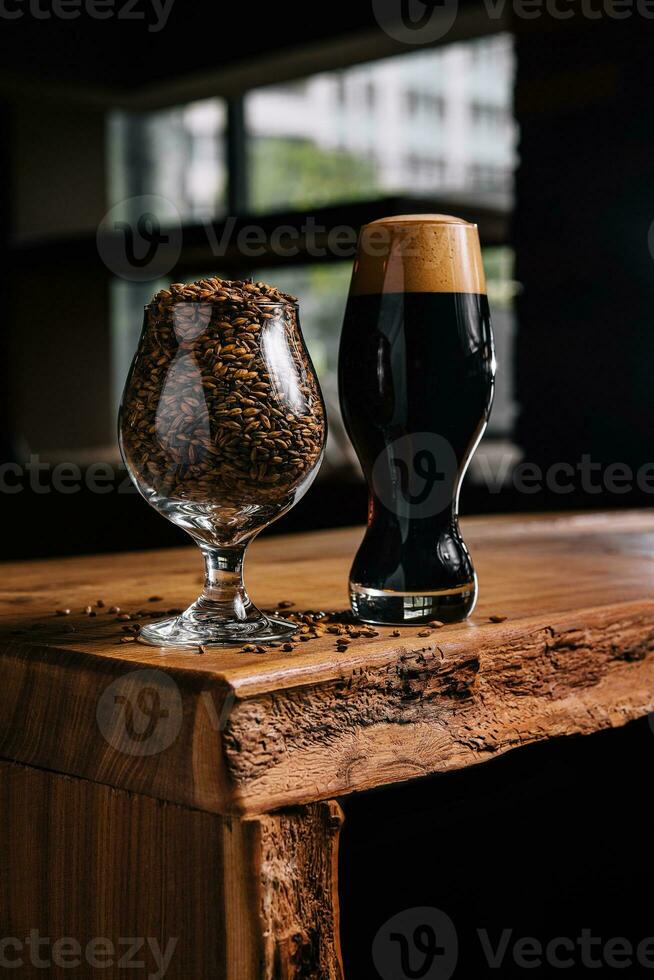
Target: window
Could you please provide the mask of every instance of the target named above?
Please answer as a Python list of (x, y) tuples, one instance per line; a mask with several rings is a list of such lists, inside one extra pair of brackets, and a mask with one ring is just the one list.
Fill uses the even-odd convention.
[[(469, 189), (465, 176), (472, 165), (492, 164), (511, 175), (515, 165), (516, 135), (511, 113), (514, 60), (511, 36), (499, 35), (493, 38), (450, 45), (426, 51), (413, 52), (331, 73), (321, 73), (307, 79), (302, 94), (289, 93), (287, 86), (270, 85), (251, 92), (246, 99), (246, 118), (250, 147), (250, 182), (251, 210), (259, 212), (312, 207), (414, 191), (415, 159), (437, 157), (443, 161), (447, 180), (443, 180), (437, 167), (419, 190), (455, 193)], [(502, 186), (501, 206), (511, 205), (511, 182)], [(372, 148), (378, 167), (370, 167), (369, 154)], [(477, 47), (483, 46), (484, 58), (476, 58)], [(379, 115), (371, 113), (373, 103), (379, 108)]]
[(477, 125), (484, 125), (498, 129), (505, 124), (507, 116), (505, 107), (503, 106), (473, 101), (470, 105), (470, 111), (473, 123)]
[(446, 111), (446, 101), (444, 95), (436, 95), (427, 91), (411, 90), (406, 91), (406, 110), (409, 115), (414, 115), (419, 112), (423, 112), (429, 117), (442, 119)]
[(496, 192), (500, 193), (507, 192), (510, 187), (511, 179), (511, 173), (504, 168), (496, 166), (483, 164), (473, 164), (469, 166), (468, 175), (468, 185), (473, 192)]
[(506, 437), (512, 434), (516, 411), (513, 378), (512, 365), (515, 336), (515, 319), (513, 303), (518, 286), (514, 279), (514, 251), (508, 247), (492, 247), (483, 249), (483, 259), (486, 276), (498, 367), (493, 407), (488, 431), (491, 436)]
[(446, 102), (444, 96), (440, 95), (436, 96), (431, 96), (428, 101), (432, 111), (437, 115), (442, 118), (445, 116), (446, 110)]
[[(492, 168), (504, 178), (493, 181), (498, 207), (511, 207), (516, 134), (511, 112), (514, 63), (512, 40), (508, 34), (412, 52), (337, 71), (320, 73), (301, 80), (252, 90), (245, 98), (249, 176), (249, 213), (260, 213), (310, 208), (415, 192), (416, 159), (440, 161), (439, 166), (420, 166), (424, 179), (418, 191), (455, 195), (474, 192), (480, 182), (467, 178), (477, 168)], [(161, 195), (174, 205), (183, 220), (194, 221), (226, 214), (225, 104), (219, 99), (209, 99), (172, 109), (144, 114), (115, 113), (111, 125), (111, 203), (144, 193)]]
[[(392, 195), (434, 200), (434, 210), (454, 210), (457, 205), (479, 206), (507, 215), (512, 205), (516, 134), (511, 107), (514, 64), (512, 38), (506, 34), (490, 38), (400, 54), (391, 58), (251, 90), (244, 98), (246, 166), (245, 211), (253, 224), (279, 212), (302, 218), (320, 206), (373, 202)], [(227, 214), (226, 107), (220, 99), (209, 99), (161, 112), (138, 115), (117, 114), (112, 121), (112, 203), (143, 192), (160, 194), (176, 207), (184, 223), (197, 223), (208, 217), (219, 219)], [(336, 368), (339, 337), (351, 270), (351, 261), (321, 262), (306, 256), (293, 264), (249, 257), (238, 272), (224, 271), (225, 276), (246, 275), (267, 279), (300, 298), (303, 330), (325, 394), (331, 426), (328, 466), (350, 454), (338, 407)], [(510, 436), (515, 412), (511, 372), (514, 329), (513, 250), (499, 242), (483, 250), (500, 367), (490, 431), (493, 436)], [(113, 290), (115, 396), (117, 400), (140, 330), (143, 306), (160, 284), (115, 282)], [(204, 265), (201, 254), (196, 267), (197, 238), (192, 260), (198, 274), (183, 273), (186, 279), (220, 271), (220, 260), (207, 249)]]
[(224, 102), (218, 99), (208, 99), (182, 106), (150, 113), (113, 113), (109, 123), (110, 173), (109, 195), (112, 205), (142, 195), (158, 195), (170, 203), (172, 213), (177, 211), (182, 221), (195, 221), (208, 217), (214, 217), (226, 214), (226, 163), (225, 134), (226, 112)]

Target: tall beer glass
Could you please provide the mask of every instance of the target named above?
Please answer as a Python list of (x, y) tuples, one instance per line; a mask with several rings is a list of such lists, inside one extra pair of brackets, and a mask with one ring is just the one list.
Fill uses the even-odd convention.
[(339, 358), (340, 401), (345, 422), (369, 488), (368, 526), (350, 574), (350, 598), (354, 615), (366, 622), (396, 624), (463, 620), (473, 609), (477, 595), (477, 578), (458, 524), (458, 495), (463, 475), (488, 421), (493, 393), (495, 362), (485, 280), (476, 225), (445, 215), (410, 215), (385, 218), (362, 228), (343, 328)]

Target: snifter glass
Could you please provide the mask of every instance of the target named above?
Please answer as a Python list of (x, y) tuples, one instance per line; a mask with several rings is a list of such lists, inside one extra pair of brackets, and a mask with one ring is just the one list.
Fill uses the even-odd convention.
[(292, 507), (310, 487), (321, 461), (326, 437), (325, 408), (316, 375), (302, 337), (296, 302), (263, 299), (250, 283), (236, 293), (206, 288), (180, 287), (162, 291), (145, 310), (143, 332), (127, 379), (119, 419), (121, 452), (134, 483), (151, 506), (190, 534), (202, 550), (206, 571), (203, 593), (183, 614), (142, 628), (140, 637), (149, 643), (168, 646), (219, 645), (272, 641), (287, 637), (296, 627), (285, 620), (266, 616), (252, 604), (244, 586), (242, 573), (245, 547), (258, 532)]

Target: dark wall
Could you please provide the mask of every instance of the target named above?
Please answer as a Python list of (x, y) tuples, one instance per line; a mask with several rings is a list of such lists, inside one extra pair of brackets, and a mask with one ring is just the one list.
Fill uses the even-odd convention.
[(652, 45), (654, 25), (635, 16), (628, 20), (557, 22), (538, 32), (518, 26), (516, 109), (521, 136), (514, 232), (518, 279), (524, 288), (517, 302), (519, 329), (516, 365), (517, 391), (521, 410), (516, 437), (530, 459), (544, 465), (564, 460), (576, 465), (584, 452), (603, 465), (619, 461), (636, 467), (654, 458), (654, 263), (648, 238), (654, 217), (654, 101), (652, 97)]
[[(651, 750), (652, 733), (647, 718), (621, 729), (584, 738), (569, 738), (517, 750), (482, 766), (370, 793), (356, 794), (342, 801), (346, 817), (341, 838), (340, 863), (342, 934), (346, 976), (361, 980), (378, 977), (372, 954), (378, 933), (387, 938), (382, 950), (398, 949), (398, 939), (388, 942), (389, 933), (404, 936), (416, 977), (423, 966), (433, 967), (426, 977), (485, 978), (546, 978), (621, 975), (631, 978), (650, 976), (652, 960), (637, 959), (637, 946), (653, 935), (649, 902), (643, 901), (654, 869), (652, 853), (643, 835), (642, 813), (648, 809), (648, 793), (642, 767)], [(433, 958), (421, 953), (419, 926), (427, 923), (435, 925), (440, 952)], [(611, 941), (620, 937), (632, 945), (632, 955), (612, 958)], [(480, 930), (498, 959), (494, 967), (485, 952)], [(556, 946), (556, 937), (566, 937), (567, 945)], [(583, 932), (595, 942), (584, 943)], [(535, 943), (520, 945), (529, 936)]]
[[(5, 311), (5, 318), (0, 333), (0, 460), (13, 458), (15, 449), (12, 443), (13, 428), (9, 395), (8, 342), (8, 323)], [(11, 233), (10, 186), (8, 180), (0, 180), (0, 261), (6, 270), (9, 240)], [(0, 100), (0, 175), (8, 174), (9, 120), (9, 107)], [(0, 268), (0, 309), (7, 311), (8, 303), (8, 277)]]
[[(647, 239), (654, 216), (654, 128), (650, 52), (653, 27), (640, 17), (594, 21), (577, 15), (572, 21), (516, 21), (517, 51), (516, 110), (521, 136), (513, 237), (521, 292), (517, 301), (519, 328), (515, 366), (520, 410), (516, 437), (527, 459), (545, 468), (565, 460), (574, 468), (584, 456), (605, 467), (620, 461), (638, 467), (652, 458), (654, 399), (652, 395), (654, 266)], [(150, 34), (141, 22), (36, 21), (29, 18), (3, 23), (0, 38), (4, 71), (26, 82), (12, 88), (0, 113), (0, 298), (3, 320), (0, 355), (0, 441), (3, 459), (24, 459), (20, 440), (51, 451), (87, 445), (90, 424), (96, 445), (113, 440), (108, 393), (109, 330), (106, 274), (93, 246), (82, 270), (61, 251), (56, 264), (37, 269), (30, 255), (9, 249), (11, 235), (45, 235), (56, 226), (69, 233), (95, 229), (104, 207), (103, 109), (73, 102), (54, 106), (43, 89), (35, 96), (34, 83), (72, 81), (72, 91), (93, 101), (100, 91), (124, 89), (224, 63), (251, 63), (259, 54), (288, 51), (345, 33), (344, 41), (375, 23), (370, 5), (333, 4), (310, 17), (262, 5), (248, 24), (237, 10), (175, 2), (165, 31)], [(17, 495), (0, 494), (5, 557), (150, 546), (183, 539), (134, 495), (37, 493), (27, 487)], [(495, 493), (468, 480), (462, 496), (462, 512), (650, 504), (651, 492), (587, 490), (577, 471), (572, 492), (524, 492), (512, 483)], [(365, 495), (361, 485), (337, 479), (314, 487), (309, 497), (275, 528), (304, 529), (365, 519)], [(73, 321), (84, 326), (82, 339), (69, 328)], [(53, 372), (57, 379), (55, 395), (50, 394)]]
[(7, 3), (7, 8), (23, 12), (13, 20), (4, 19), (0, 43), (0, 54), (3, 70), (31, 80), (93, 85), (101, 90), (115, 87), (129, 92), (133, 87), (198, 73), (239, 62), (246, 62), (284, 50), (376, 28), (376, 22), (371, 3), (353, 4), (339, 0), (321, 5), (319, 9), (259, 3), (245, 8), (235, 4), (197, 2), (193, 0), (166, 0), (164, 16), (159, 16), (151, 2), (119, 0), (105, 7), (106, 19), (96, 19), (80, 13), (72, 20), (46, 15), (51, 5), (43, 0), (38, 6), (46, 16), (37, 19), (30, 15), (28, 4)]

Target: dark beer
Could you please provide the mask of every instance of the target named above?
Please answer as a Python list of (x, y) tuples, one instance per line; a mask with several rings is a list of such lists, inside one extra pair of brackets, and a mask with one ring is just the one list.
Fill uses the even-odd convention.
[(339, 359), (339, 385), (343, 417), (369, 486), (369, 525), (350, 572), (350, 594), (353, 611), (362, 620), (378, 623), (419, 623), (434, 619), (453, 621), (467, 617), (476, 602), (477, 582), (472, 562), (458, 527), (458, 494), (464, 471), (489, 419), (495, 366), (487, 296), (476, 227), (453, 217), (426, 215), (384, 219), (363, 228), (343, 328)]

